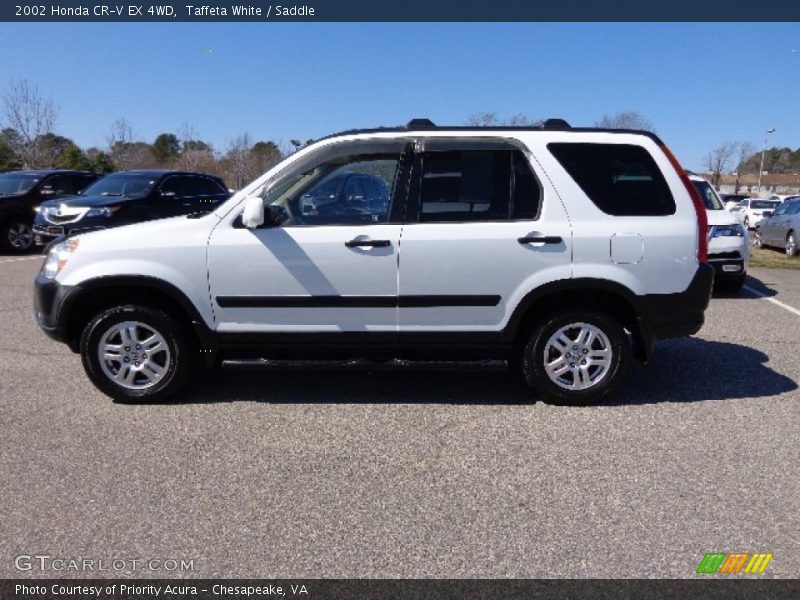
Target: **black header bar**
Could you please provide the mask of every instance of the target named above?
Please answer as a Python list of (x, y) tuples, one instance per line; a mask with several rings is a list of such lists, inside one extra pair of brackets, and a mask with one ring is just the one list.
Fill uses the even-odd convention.
[(773, 0), (767, 3), (758, 3), (751, 0), (696, 0), (692, 2), (644, 2), (640, 0), (565, 0), (561, 2), (524, 0), (407, 0), (388, 2), (369, 0), (300, 0), (296, 3), (272, 3), (262, 0), (254, 0), (238, 3), (225, 0), (167, 0), (155, 2), (140, 2), (124, 0), (51, 0), (43, 1), (16, 0), (0, 2), (0, 21), (11, 22), (516, 22), (584, 21), (589, 22), (635, 22), (652, 21), (675, 22), (765, 22), (800, 21), (800, 3), (795, 0)]
[(319, 579), (267, 580), (196, 580), (186, 579), (156, 580), (104, 579), (94, 580), (72, 579), (50, 579), (0, 580), (0, 599), (5, 600), (161, 600), (218, 600), (240, 598), (263, 600), (291, 599), (296, 600), (387, 600), (392, 599), (469, 600), (473, 599), (534, 600), (546, 599), (573, 600), (606, 598), (638, 600), (704, 599), (733, 600), (765, 599), (780, 600), (800, 597), (800, 580), (767, 580), (748, 578), (714, 578), (705, 575), (703, 579), (677, 580), (463, 580), (323, 580)]

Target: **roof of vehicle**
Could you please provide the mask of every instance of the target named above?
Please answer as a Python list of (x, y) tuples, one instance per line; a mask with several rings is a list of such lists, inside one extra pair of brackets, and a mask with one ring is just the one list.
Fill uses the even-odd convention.
[(489, 131), (508, 132), (531, 131), (566, 131), (579, 133), (590, 132), (631, 134), (637, 134), (647, 136), (661, 146), (661, 141), (653, 132), (644, 130), (588, 127), (572, 127), (566, 120), (559, 118), (550, 118), (534, 125), (518, 126), (437, 126), (428, 118), (414, 118), (404, 126), (384, 127), (346, 130), (323, 137), (319, 141), (342, 136), (377, 133), (418, 133), (422, 134), (434, 131), (473, 132), (484, 132)]
[(217, 176), (197, 171), (188, 171), (164, 169), (133, 169), (135, 170), (118, 171), (108, 174), (118, 175), (122, 174), (127, 175), (142, 175), (154, 177), (159, 177), (170, 174), (189, 175), (197, 175), (217, 178)]
[(12, 174), (19, 175), (42, 176), (61, 173), (66, 174), (77, 174), (96, 175), (98, 174), (89, 171), (85, 171), (66, 169), (34, 169), (30, 170), (13, 170), (2, 173), (0, 175), (8, 175)]

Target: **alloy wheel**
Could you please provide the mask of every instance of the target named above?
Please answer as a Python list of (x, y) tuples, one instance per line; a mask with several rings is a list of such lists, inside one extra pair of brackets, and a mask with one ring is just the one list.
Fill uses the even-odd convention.
[(597, 327), (588, 323), (576, 322), (562, 327), (549, 338), (544, 348), (544, 357), (545, 371), (551, 381), (563, 389), (572, 390), (584, 390), (594, 387), (606, 377), (612, 364), (613, 352), (611, 343), (607, 335)]
[(98, 345), (98, 359), (103, 372), (113, 383), (130, 390), (139, 390), (151, 387), (158, 383), (168, 372), (172, 358), (167, 342), (163, 335), (151, 326), (138, 321), (125, 321), (113, 325), (103, 334)]
[(11, 247), (18, 251), (28, 250), (32, 246), (34, 239), (33, 232), (31, 228), (28, 224), (20, 222), (12, 225), (8, 230), (8, 240)]

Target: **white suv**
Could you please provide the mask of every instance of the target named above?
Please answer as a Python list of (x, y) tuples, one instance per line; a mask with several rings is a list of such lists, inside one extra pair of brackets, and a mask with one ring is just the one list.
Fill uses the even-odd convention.
[(708, 181), (690, 172), (689, 178), (702, 198), (705, 205), (709, 228), (708, 258), (715, 271), (715, 288), (721, 291), (738, 292), (744, 285), (749, 258), (749, 236), (747, 231), (730, 212), (724, 209), (724, 204)]
[[(211, 212), (134, 225), (82, 235), (52, 247), (36, 280), (35, 316), (42, 330), (81, 354), (88, 377), (106, 394), (123, 401), (165, 398), (181, 389), (192, 377), (192, 365), (263, 364), (265, 359), (368, 359), (447, 360), (505, 359), (517, 366), (543, 399), (585, 404), (607, 393), (623, 377), (632, 356), (646, 361), (657, 339), (694, 334), (702, 326), (714, 275), (707, 261), (707, 220), (703, 202), (677, 161), (657, 137), (645, 132), (572, 128), (560, 119), (529, 128), (444, 128), (416, 119), (403, 128), (353, 131), (326, 138), (291, 156)], [(335, 200), (304, 211), (303, 201), (344, 173), (366, 175), (386, 185), (358, 185), (332, 193)]]

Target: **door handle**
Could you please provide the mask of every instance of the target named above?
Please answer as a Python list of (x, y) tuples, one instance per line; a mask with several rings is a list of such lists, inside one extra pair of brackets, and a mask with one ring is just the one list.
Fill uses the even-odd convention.
[(561, 244), (563, 240), (560, 236), (527, 236), (518, 238), (518, 243), (523, 244)]
[(372, 240), (354, 239), (349, 241), (345, 242), (345, 246), (349, 248), (360, 247), (390, 247), (390, 240)]

